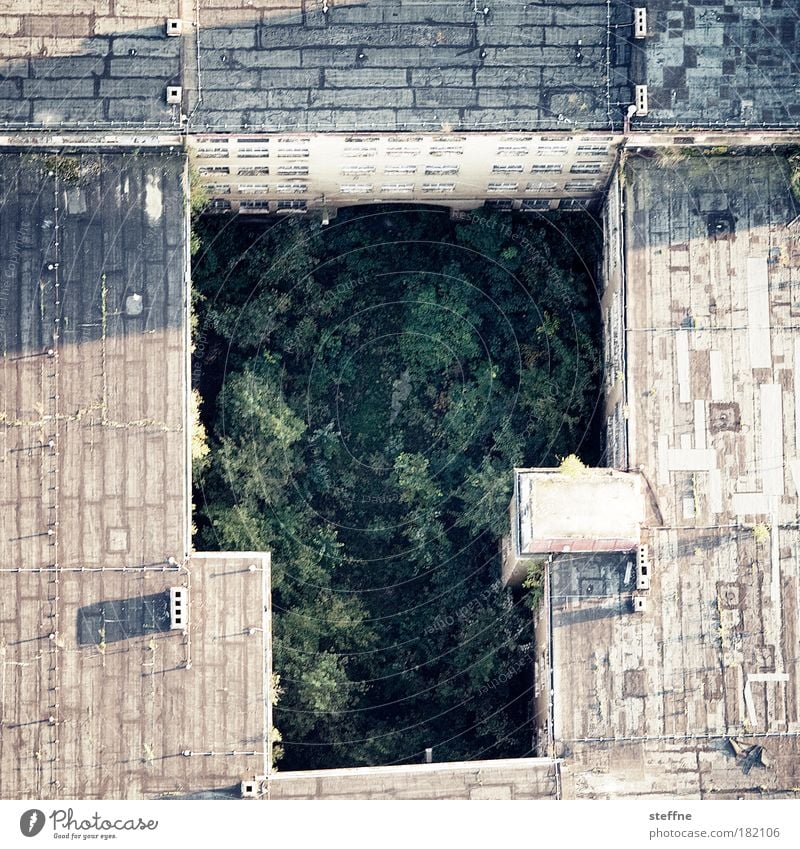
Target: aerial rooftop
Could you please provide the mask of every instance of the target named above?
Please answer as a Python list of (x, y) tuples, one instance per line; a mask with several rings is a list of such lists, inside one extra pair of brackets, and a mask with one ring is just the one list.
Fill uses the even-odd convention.
[(423, 799), (427, 800), (450, 799), (498, 800), (523, 799), (556, 799), (558, 795), (557, 765), (551, 758), (519, 758), (449, 763), (416, 764), (395, 766), (295, 772), (274, 772), (265, 791), (271, 799)]
[(746, 127), (800, 127), (800, 0), (704, 0), (700, 2), (665, 0), (649, 0), (638, 5), (647, 8), (648, 34), (646, 39), (634, 41), (630, 70), (631, 80), (648, 85), (649, 115), (632, 119), (637, 128), (683, 125)]
[[(196, 72), (182, 71), (181, 52), (191, 48), (191, 40), (165, 37), (165, 18), (179, 16), (183, 4), (177, 0), (68, 0), (42, 6), (37, 0), (24, 0), (1, 8), (0, 27), (5, 35), (0, 42), (0, 123), (13, 127), (63, 129), (71, 127), (91, 128), (101, 126), (178, 128), (181, 108), (166, 103), (166, 86), (170, 83), (187, 87), (187, 97), (196, 96)], [(187, 60), (188, 69), (197, 66)]]
[(644, 517), (640, 480), (638, 476), (605, 468), (592, 469), (584, 468), (573, 474), (552, 469), (528, 469), (515, 471), (519, 526), (519, 551), (523, 554), (561, 550), (565, 547), (576, 551), (585, 550), (611, 549), (629, 550), (637, 545), (640, 537), (640, 525)]
[[(800, 234), (785, 156), (695, 157), (662, 154), (655, 158), (628, 158), (626, 169), (628, 464), (647, 480), (647, 513), (643, 541), (648, 543), (651, 581), (648, 591), (636, 592), (636, 569), (629, 556), (556, 556), (552, 566), (553, 755), (568, 754), (564, 796), (611, 796), (661, 793), (711, 797), (789, 793), (800, 784), (800, 713), (798, 583), (800, 576), (800, 537), (797, 526), (800, 455), (800, 344), (796, 334), (797, 282), (800, 272)], [(633, 612), (632, 596), (644, 597), (644, 610)]]
[[(291, 131), (358, 130), (489, 130), (552, 128), (619, 128), (630, 93), (625, 68), (627, 48), (609, 22), (606, 0), (535, 3), (512, 0), (487, 4), (461, 0), (377, 0), (313, 2), (298, 0), (255, 0), (241, 5), (219, 0), (201, 3), (195, 22), (195, 9), (177, 0), (120, 0), (111, 6), (104, 0), (72, 0), (43, 11), (34, 0), (23, 0), (0, 19), (7, 36), (0, 46), (0, 120), (15, 126), (61, 128), (99, 124), (123, 127), (177, 127), (184, 112), (194, 129)], [(182, 19), (180, 37), (166, 37), (166, 18)], [(167, 105), (166, 85), (181, 86), (181, 104)], [(630, 17), (627, 6), (613, 3), (612, 24)]]
[[(138, 798), (193, 795), (202, 791), (235, 792), (241, 779), (265, 773), (265, 744), (263, 580), (270, 573), (264, 555), (214, 555), (192, 557), (184, 566), (148, 568), (133, 561), (124, 569), (92, 565), (82, 569), (4, 570), (0, 573), (0, 621), (4, 642), (1, 652), (4, 686), (0, 706), (0, 798)], [(189, 631), (169, 630), (169, 589), (176, 586), (189, 588)]]
[(30, 152), (0, 155), (0, 251), (3, 259), (2, 356), (3, 487), (0, 496), (0, 565), (32, 568), (160, 564), (170, 555), (180, 559), (189, 549), (186, 417), (187, 328), (184, 283), (186, 259), (181, 156), (120, 154), (59, 157)]
[(563, 470), (548, 468), (514, 470), (515, 482), (511, 510), (512, 533), (506, 547), (503, 562), (503, 582), (516, 584), (525, 578), (528, 561), (540, 559), (543, 554), (556, 552), (629, 551), (639, 544), (644, 511), (642, 485), (638, 475), (605, 468), (583, 468), (579, 461), (570, 469)]
[[(518, 475), (519, 556), (557, 552), (549, 576), (547, 633), (536, 643), (553, 665), (540, 712), (542, 759), (278, 775), (268, 782), (267, 795), (278, 797), (566, 797), (783, 795), (800, 786), (800, 685), (797, 680), (800, 570), (800, 344), (797, 333), (800, 227), (784, 156), (689, 157), (679, 135), (673, 152), (626, 160), (625, 247), (628, 274), (622, 455), (631, 474), (594, 471), (578, 482), (540, 469)], [(0, 631), (0, 796), (42, 798), (182, 795), (227, 789), (266, 771), (269, 685), (268, 556), (258, 553), (192, 555), (190, 542), (189, 371), (185, 161), (167, 150), (151, 154), (53, 156), (32, 149), (0, 156), (0, 398)], [(12, 130), (94, 129), (224, 132), (261, 132), (619, 130), (636, 83), (648, 84), (649, 113), (632, 119), (633, 128), (800, 126), (799, 0), (649, 1), (646, 38), (632, 39), (630, 6), (617, 1), (483, 3), (403, 0), (251, 0), (235, 7), (225, 0), (190, 5), (182, 0), (72, 0), (49, 5), (21, 0), (0, 10), (0, 121)], [(635, 564), (624, 550), (577, 555), (582, 548), (623, 550), (638, 544), (642, 519), (652, 578), (634, 611)], [(190, 594), (189, 630), (169, 628), (169, 592), (178, 586)], [(168, 18), (182, 22), (175, 38), (164, 30)]]
[[(190, 555), (188, 395), (187, 255), (183, 157), (164, 153), (58, 156), (30, 152), (0, 155), (1, 364), (0, 371), (0, 624), (0, 795), (4, 798), (109, 798), (154, 796), (233, 786), (246, 776), (264, 773), (267, 712), (264, 698), (269, 639), (266, 617), (269, 556), (250, 554)], [(171, 628), (169, 591), (176, 586), (188, 591), (188, 630)]]
[(422, 3), (405, 0), (331, 0), (326, 14), (321, 3), (301, 4), (299, 0), (261, 3), (262, 13), (232, 25), (226, 10), (205, 13), (200, 37), (203, 98), (194, 127), (318, 130), (470, 130), (593, 127), (621, 126), (622, 111), (610, 103), (621, 100), (628, 81), (609, 77), (608, 58), (614, 66), (620, 58), (608, 55), (608, 12), (605, 0), (535, 3), (513, 0), (492, 3), (440, 0)]
[[(43, 7), (33, 0), (21, 0), (0, 13), (0, 122), (15, 128), (179, 128), (185, 114), (191, 131), (379, 131), (620, 129), (636, 84), (648, 84), (649, 113), (632, 119), (634, 126), (800, 126), (800, 59), (796, 34), (800, 0), (740, 0), (736, 3), (657, 0), (642, 4), (647, 10), (646, 37), (634, 39), (632, 6), (615, 0), (472, 2), (468, 0), (328, 0), (251, 0), (245, 4), (209, 0), (195, 8), (178, 0), (72, 0)], [(180, 21), (178, 37), (166, 36), (166, 19)], [(166, 86), (180, 86), (179, 102), (167, 103)]]

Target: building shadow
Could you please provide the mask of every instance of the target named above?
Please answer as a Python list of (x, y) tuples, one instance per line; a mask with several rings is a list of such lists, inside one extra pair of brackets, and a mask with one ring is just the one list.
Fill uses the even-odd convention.
[(80, 608), (77, 614), (77, 639), (80, 646), (106, 644), (162, 632), (170, 631), (169, 592), (112, 600), (105, 600)]

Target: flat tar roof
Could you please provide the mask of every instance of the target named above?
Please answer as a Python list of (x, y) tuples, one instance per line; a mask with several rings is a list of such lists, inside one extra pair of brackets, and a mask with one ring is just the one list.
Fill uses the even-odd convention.
[(196, 93), (196, 51), (185, 58), (186, 71), (182, 69), (182, 50), (191, 51), (192, 39), (165, 37), (166, 18), (180, 18), (181, 0), (68, 0), (57, 0), (44, 6), (36, 0), (21, 0), (0, 10), (0, 26), (4, 36), (0, 44), (0, 122), (11, 127), (63, 129), (74, 127), (161, 127), (175, 129), (180, 125), (181, 106), (166, 102), (167, 84), (185, 86), (187, 98)]
[[(624, 558), (600, 575), (589, 558), (581, 565), (567, 564), (572, 583), (560, 580), (559, 557), (553, 562), (552, 633), (555, 691), (555, 755), (570, 753), (564, 796), (789, 794), (800, 785), (800, 708), (798, 591), (800, 574), (800, 533), (797, 526), (800, 447), (800, 346), (796, 329), (800, 272), (800, 233), (784, 156), (629, 158), (625, 166), (627, 307), (626, 336), (629, 464), (648, 481), (649, 517), (644, 539), (649, 543), (651, 583), (644, 612), (632, 613), (635, 567)], [(763, 762), (755, 765), (740, 752), (763, 745)]]
[(297, 772), (277, 772), (272, 775), (265, 790), (270, 799), (476, 799), (490, 800), (517, 799), (556, 799), (558, 791), (557, 762), (549, 758), (520, 758), (476, 761)]
[(185, 556), (189, 544), (186, 415), (188, 349), (184, 277), (187, 263), (183, 198), (184, 157), (156, 154), (55, 156), (33, 152), (0, 155), (0, 256), (2, 260), (1, 367), (3, 488), (0, 494), (0, 564), (6, 567), (146, 566)]
[[(188, 364), (184, 158), (164, 153), (60, 156), (30, 152), (0, 155), (0, 399), (0, 796), (7, 798), (113, 798), (182, 794), (233, 786), (265, 770), (265, 678), (270, 640), (265, 618), (268, 555), (189, 555)], [(169, 630), (169, 588), (189, 588), (189, 630)]]
[(333, 0), (325, 14), (320, 3), (311, 7), (296, 0), (259, 3), (261, 14), (233, 24), (224, 0), (219, 0), (205, 11), (200, 37), (203, 99), (193, 126), (315, 130), (470, 130), (590, 127), (608, 129), (612, 115), (619, 129), (623, 111), (615, 104), (627, 96), (627, 79), (615, 67), (626, 55), (608, 54), (608, 9), (605, 0), (535, 3), (513, 0), (473, 4), (451, 0), (412, 3), (401, 0)]
[(632, 81), (648, 85), (649, 112), (646, 116), (633, 118), (634, 127), (690, 126), (694, 123), (703, 126), (757, 127), (764, 126), (800, 126), (800, 0), (766, 3), (759, 0), (705, 0), (701, 3), (670, 0), (649, 0), (638, 5), (647, 9), (647, 37), (633, 41), (630, 74)]
[(515, 470), (517, 507), (519, 530), (519, 554), (568, 550), (579, 551), (615, 548), (630, 549), (639, 543), (641, 523), (644, 519), (643, 495), (638, 475), (620, 472), (606, 468), (586, 468), (569, 475), (554, 469), (537, 469)]
[[(181, 37), (166, 37), (165, 19), (180, 18), (184, 5), (175, 0), (74, 0), (49, 6), (45, 15), (33, 0), (20, 0), (9, 13), (0, 13), (0, 23), (7, 34), (0, 47), (0, 120), (15, 126), (62, 128), (79, 126), (178, 127), (185, 113), (193, 130), (303, 131), (571, 129), (620, 127), (630, 91), (624, 66), (630, 50), (617, 23), (630, 18), (629, 7), (614, 2), (610, 24), (606, 0), (535, 3), (512, 0), (484, 4), (439, 0), (421, 3), (398, 0), (331, 0), (327, 7), (298, 0), (256, 0), (245, 5), (222, 0), (207, 0), (198, 10), (184, 16)], [(167, 85), (182, 87), (180, 104), (166, 102)]]
[[(21, 0), (0, 13), (0, 120), (12, 128), (180, 128), (185, 114), (190, 130), (266, 131), (270, 132), (596, 129), (619, 130), (636, 84), (648, 84), (649, 114), (633, 118), (634, 127), (707, 126), (800, 126), (800, 58), (797, 35), (800, 0), (775, 2), (704, 0), (703, 4), (662, 0), (647, 2), (647, 37), (634, 39), (632, 6), (617, 0), (552, 0), (548, 2), (439, 0), (422, 3), (399, 0), (330, 0), (326, 7), (297, 0), (254, 0), (245, 4), (208, 0), (189, 13), (178, 0), (72, 0), (43, 6), (33, 0)], [(165, 20), (182, 18), (182, 35), (166, 37)], [(181, 86), (180, 103), (167, 103), (166, 86)]]
[[(151, 567), (0, 570), (0, 625), (3, 635), (0, 704), (0, 795), (4, 798), (132, 798), (194, 795), (202, 791), (238, 793), (239, 781), (265, 772), (265, 666), (268, 643), (263, 626), (263, 588), (269, 574), (268, 556), (244, 553), (194, 556), (184, 567)], [(169, 588), (179, 586), (189, 588), (189, 630), (168, 630)]]

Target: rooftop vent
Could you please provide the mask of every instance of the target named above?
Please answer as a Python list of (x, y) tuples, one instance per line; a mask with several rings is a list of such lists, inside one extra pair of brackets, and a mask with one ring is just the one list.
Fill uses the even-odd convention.
[(240, 792), (241, 798), (256, 798), (261, 795), (261, 783), (264, 778), (265, 777), (262, 776), (242, 781), (240, 787)]
[(170, 587), (170, 629), (186, 630), (188, 626), (188, 588), (182, 587)]
[(169, 37), (174, 37), (182, 35), (182, 22), (180, 19), (168, 18), (167, 17), (165, 27), (166, 35)]
[(180, 104), (182, 96), (182, 88), (179, 86), (167, 86), (166, 91), (166, 102), (169, 104)]
[(650, 589), (650, 569), (648, 549), (648, 545), (639, 545), (637, 552), (637, 558), (636, 571), (637, 577), (636, 586), (637, 590), (645, 591)]
[(639, 7), (634, 9), (634, 38), (641, 39), (645, 38), (647, 34), (647, 9)]
[(635, 105), (636, 109), (634, 114), (637, 116), (646, 116), (648, 113), (648, 89), (647, 85), (635, 85)]
[(133, 293), (126, 298), (125, 307), (125, 314), (129, 317), (135, 317), (141, 315), (143, 311), (143, 299), (141, 294), (137, 293)]

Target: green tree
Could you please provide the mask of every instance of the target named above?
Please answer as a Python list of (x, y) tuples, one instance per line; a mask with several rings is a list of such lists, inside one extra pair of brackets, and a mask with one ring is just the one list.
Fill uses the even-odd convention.
[(453, 223), (444, 209), (343, 210), (328, 228), (296, 219), (266, 226), (214, 217), (197, 222), (201, 248), (195, 268), (197, 326), (205, 349), (223, 352), (211, 367), (202, 411), (210, 452), (197, 470), (198, 544), (206, 548), (273, 550), (274, 660), (283, 692), (274, 713), (283, 739), (282, 769), (418, 761), (425, 747), (435, 745), (438, 759), (514, 756), (530, 752), (531, 620), (529, 607), (499, 587), (498, 541), (507, 527), (514, 466), (555, 464), (574, 451), (593, 463), (592, 444), (585, 444), (599, 383), (597, 299), (589, 272), (599, 255), (597, 229), (574, 217), (543, 219), (478, 211), (465, 223)]

